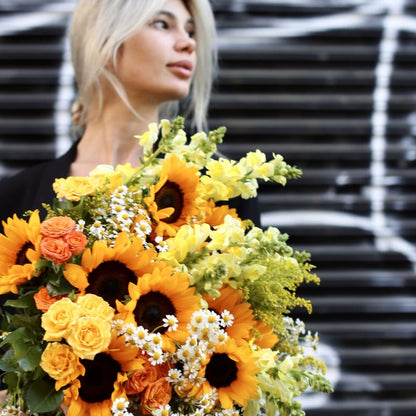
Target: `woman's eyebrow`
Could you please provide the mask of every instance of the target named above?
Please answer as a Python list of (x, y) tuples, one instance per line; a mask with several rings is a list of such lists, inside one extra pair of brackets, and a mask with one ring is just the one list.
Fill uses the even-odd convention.
[[(167, 10), (161, 10), (155, 15), (164, 15), (169, 18), (173, 20), (177, 20), (177, 18), (175, 14)], [(189, 18), (186, 23), (189, 24), (195, 25), (194, 20), (191, 18)]]

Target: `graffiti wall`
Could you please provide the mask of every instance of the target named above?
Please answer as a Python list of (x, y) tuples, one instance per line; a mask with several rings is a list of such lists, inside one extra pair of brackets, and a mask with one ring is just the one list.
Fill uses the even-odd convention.
[[(310, 393), (303, 398), (308, 416), (342, 416), (346, 415), (385, 416), (415, 415), (416, 405), (416, 186), (416, 0), (213, 0), (219, 30), (220, 67), (210, 110), (210, 126), (227, 125), (228, 133), (220, 150), (231, 158), (257, 147), (269, 154), (279, 153), (304, 171), (302, 179), (289, 182), (284, 188), (264, 183), (259, 191), (263, 226), (273, 225), (290, 234), (290, 242), (296, 249), (309, 251), (322, 281), (320, 287), (305, 287), (302, 293), (313, 301), (314, 309), (312, 316), (299, 312), (311, 331), (319, 331), (321, 342), (320, 353), (328, 363), (328, 373), (335, 386), (335, 392), (330, 398)], [(75, 0), (0, 0), (0, 176), (10, 175), (22, 168), (62, 153), (71, 143), (69, 110), (75, 93), (66, 37), (67, 22)]]

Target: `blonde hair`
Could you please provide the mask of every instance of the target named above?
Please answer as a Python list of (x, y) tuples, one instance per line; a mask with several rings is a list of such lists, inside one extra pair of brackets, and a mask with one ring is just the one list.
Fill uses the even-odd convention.
[[(130, 37), (139, 31), (163, 6), (166, 0), (79, 0), (73, 16), (70, 31), (70, 37), (72, 58), (79, 95), (73, 107), (73, 122), (83, 129), (94, 102), (98, 101), (98, 112), (102, 110), (103, 96), (101, 83), (103, 79), (107, 79), (128, 108), (140, 119), (140, 114), (130, 105), (126, 92), (114, 73), (107, 68), (109, 61), (116, 67), (117, 63), (117, 53), (121, 45)], [(206, 117), (211, 91), (213, 77), (217, 61), (215, 47), (216, 36), (214, 19), (209, 0), (187, 0), (183, 2), (189, 10), (195, 23), (195, 31), (197, 62), (189, 96), (184, 102), (187, 108), (184, 109), (184, 116), (192, 115), (192, 125), (199, 129), (206, 129)], [(169, 102), (162, 105), (160, 111), (160, 116), (166, 118), (174, 117), (178, 109), (178, 102)]]

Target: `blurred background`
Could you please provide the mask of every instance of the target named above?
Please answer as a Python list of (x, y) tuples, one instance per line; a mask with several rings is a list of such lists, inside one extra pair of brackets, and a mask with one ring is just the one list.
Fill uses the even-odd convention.
[[(309, 251), (322, 281), (320, 287), (304, 287), (301, 294), (311, 299), (314, 306), (313, 315), (298, 313), (311, 331), (319, 331), (321, 342), (319, 355), (326, 360), (335, 391), (330, 397), (309, 393), (302, 399), (308, 416), (414, 416), (416, 412), (416, 225), (416, 0), (212, 0), (219, 32), (220, 69), (210, 110), (210, 128), (227, 125), (228, 133), (220, 150), (231, 158), (238, 158), (248, 151), (259, 148), (268, 154), (279, 153), (290, 163), (303, 169), (303, 178), (289, 182), (285, 188), (262, 183), (259, 197), (264, 228), (272, 224), (290, 235), (289, 243), (296, 249)], [(8, 176), (25, 167), (61, 155), (71, 143), (69, 110), (75, 95), (72, 69), (69, 61), (66, 28), (76, 0), (0, 0), (0, 177)]]

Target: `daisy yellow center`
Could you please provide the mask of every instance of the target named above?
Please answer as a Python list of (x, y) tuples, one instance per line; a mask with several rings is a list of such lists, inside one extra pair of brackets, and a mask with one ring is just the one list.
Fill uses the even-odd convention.
[(122, 263), (117, 261), (108, 261), (102, 263), (89, 273), (88, 280), (90, 284), (87, 289), (87, 293), (92, 293), (101, 297), (109, 303), (114, 308), (116, 304), (116, 300), (122, 301), (128, 293), (128, 287), (129, 283), (136, 283), (137, 278), (133, 272)]
[(227, 354), (221, 353), (215, 353), (211, 358), (209, 363), (207, 364), (205, 376), (210, 385), (216, 388), (226, 387), (230, 385), (231, 383), (237, 379), (238, 368), (236, 364)]
[(170, 181), (166, 181), (166, 182), (161, 188), (155, 195), (155, 201), (157, 205), (159, 210), (166, 208), (174, 208), (174, 212), (168, 217), (162, 220), (166, 223), (173, 223), (177, 221), (181, 214), (184, 206), (184, 201), (183, 194), (178, 184)]
[(81, 360), (82, 365), (84, 366), (86, 371), (84, 376), (80, 376), (79, 378), (81, 385), (79, 392), (81, 399), (86, 402), (91, 403), (101, 402), (111, 398), (111, 395), (114, 389), (114, 383), (117, 379), (117, 375), (121, 370), (120, 364), (109, 355), (104, 353), (100, 353), (95, 356), (94, 360)]
[(164, 324), (163, 319), (168, 315), (175, 315), (176, 310), (170, 299), (165, 295), (159, 292), (149, 292), (138, 299), (134, 313), (137, 324), (142, 326), (150, 331), (156, 330), (156, 332), (163, 333), (168, 329), (162, 325)]

